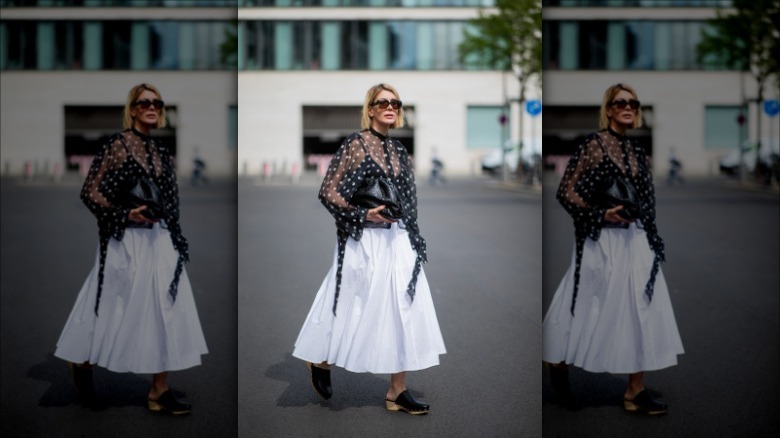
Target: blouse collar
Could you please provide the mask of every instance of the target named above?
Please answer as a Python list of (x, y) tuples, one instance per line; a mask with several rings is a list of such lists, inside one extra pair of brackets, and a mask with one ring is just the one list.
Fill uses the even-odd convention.
[(623, 134), (621, 134), (616, 131), (615, 131), (610, 127), (607, 128), (607, 129), (610, 134), (617, 138), (621, 142), (627, 139), (627, 136)]
[(150, 142), (151, 137), (149, 134), (145, 134), (139, 131), (133, 127), (131, 127), (131, 130), (132, 132), (143, 140), (148, 142), (149, 140)]
[(388, 138), (388, 136), (380, 133), (371, 127), (369, 127), (370, 132), (381, 140), (386, 141)]

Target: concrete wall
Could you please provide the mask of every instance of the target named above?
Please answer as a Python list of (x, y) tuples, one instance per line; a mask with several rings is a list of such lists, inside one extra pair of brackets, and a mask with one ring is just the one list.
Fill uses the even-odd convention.
[[(567, 72), (559, 71), (545, 71), (544, 76), (544, 101), (546, 105), (600, 105), (603, 93), (608, 86), (620, 82), (634, 86), (642, 103), (652, 107), (649, 123), (653, 131), (654, 168), (657, 174), (667, 173), (671, 146), (675, 147), (677, 155), (685, 165), (684, 170), (687, 175), (717, 175), (719, 158), (730, 151), (729, 149), (705, 149), (705, 107), (709, 105), (724, 105), (739, 106), (742, 99), (740, 89), (740, 73), (732, 72), (698, 71), (687, 72), (673, 71), (628, 72), (586, 71)], [(771, 119), (762, 113), (762, 141), (778, 143), (778, 128), (771, 125), (778, 123), (778, 118)], [(754, 142), (757, 137), (756, 126), (758, 115), (754, 104), (749, 115), (749, 136)], [(756, 97), (755, 80), (748, 74), (744, 74), (745, 93), (749, 97)], [(598, 119), (594, 115), (593, 126), (595, 131), (598, 127)], [(772, 97), (770, 91), (764, 98)]]
[[(48, 162), (51, 169), (58, 162), (64, 166), (64, 105), (102, 105), (123, 106), (130, 87), (146, 81), (157, 86), (167, 104), (176, 106), (178, 111), (177, 130), (178, 157), (177, 164), (180, 176), (191, 173), (194, 148), (199, 147), (201, 155), (208, 164), (208, 173), (212, 176), (227, 176), (235, 174), (236, 150), (228, 150), (228, 107), (237, 104), (236, 72), (30, 72), (3, 71), (0, 80), (0, 142), (1, 172), (15, 175), (22, 174), (25, 161), (43, 163)], [(122, 130), (122, 119), (116, 121), (116, 130)]]
[[(468, 149), (466, 145), (466, 129), (467, 107), (471, 105), (502, 105), (502, 73), (492, 72), (240, 72), (238, 76), (239, 98), (239, 170), (258, 175), (264, 162), (303, 163), (302, 107), (309, 105), (351, 105), (360, 106), (369, 87), (377, 83), (386, 82), (396, 87), (404, 104), (414, 106), (414, 119), (409, 121), (415, 128), (415, 164), (419, 172), (426, 173), (430, 170), (431, 149), (435, 146), (445, 163), (447, 174), (468, 174), (477, 171), (480, 157), (490, 151), (485, 149)], [(532, 118), (525, 116), (524, 121), (526, 139), (531, 133), (531, 123), (536, 123), (535, 133), (541, 137), (541, 117)], [(517, 138), (519, 131), (518, 117), (519, 105), (515, 105), (510, 120), (512, 128), (511, 138)], [(511, 74), (506, 76), (507, 92), (510, 97), (517, 97), (519, 87)], [(356, 114), (354, 128), (360, 130), (360, 117)], [(527, 98), (539, 98), (528, 91)]]

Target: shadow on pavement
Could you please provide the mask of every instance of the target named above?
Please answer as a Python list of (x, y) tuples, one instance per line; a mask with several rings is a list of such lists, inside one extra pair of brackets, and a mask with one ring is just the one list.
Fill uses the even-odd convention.
[[(572, 394), (583, 408), (591, 408), (613, 406), (619, 409), (623, 410), (623, 395), (626, 389), (626, 380), (608, 373), (591, 373), (570, 365), (570, 383)], [(546, 370), (542, 368), (544, 382), (542, 400), (543, 404), (556, 404), (557, 400), (549, 381), (549, 377)], [(651, 387), (647, 388), (656, 396), (662, 395)]]
[[(317, 404), (335, 411), (358, 407), (384, 407), (384, 400), (389, 383), (388, 380), (369, 373), (353, 373), (333, 365), (331, 377), (334, 396), (329, 400), (324, 400), (319, 397), (311, 386), (309, 373), (303, 361), (294, 357), (288, 351), (284, 360), (269, 367), (265, 373), (266, 377), (279, 381), (287, 382), (288, 386), (277, 399), (277, 406), (284, 407), (303, 407)], [(418, 391), (410, 390), (414, 397), (424, 400), (425, 395)]]
[[(133, 406), (146, 409), (146, 398), (151, 384), (150, 380), (131, 373), (114, 373), (98, 366), (93, 366), (93, 378), (96, 396), (103, 408)], [(63, 407), (79, 403), (79, 399), (66, 361), (58, 358), (49, 353), (45, 361), (31, 366), (27, 372), (27, 377), (42, 381), (49, 382), (50, 386), (40, 398), (38, 405), (44, 407)], [(178, 397), (186, 398), (184, 393), (174, 389), (173, 393)]]

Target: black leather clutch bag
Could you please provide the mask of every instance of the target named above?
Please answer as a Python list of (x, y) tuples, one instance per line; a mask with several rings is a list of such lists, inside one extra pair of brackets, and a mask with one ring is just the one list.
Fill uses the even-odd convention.
[(613, 177), (611, 184), (604, 190), (600, 190), (595, 196), (597, 205), (601, 207), (609, 209), (621, 205), (624, 207), (617, 213), (623, 218), (629, 220), (634, 220), (641, 217), (641, 208), (638, 195), (634, 186), (629, 179), (621, 175)]
[(402, 199), (397, 189), (390, 179), (383, 176), (365, 181), (353, 195), (350, 202), (351, 204), (371, 209), (381, 205), (386, 207), (379, 212), (383, 217), (394, 220), (402, 219), (405, 215)]
[(149, 219), (156, 220), (162, 219), (165, 215), (165, 210), (160, 189), (153, 179), (145, 175), (138, 177), (133, 185), (125, 193), (123, 205), (132, 209), (137, 208), (143, 205), (148, 207), (142, 211), (143, 216)]

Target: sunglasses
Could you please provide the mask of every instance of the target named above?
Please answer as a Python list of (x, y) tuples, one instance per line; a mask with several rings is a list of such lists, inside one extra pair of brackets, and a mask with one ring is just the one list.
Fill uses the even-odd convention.
[(618, 99), (610, 102), (610, 106), (616, 107), (619, 109), (625, 109), (629, 107), (633, 110), (637, 110), (641, 104), (639, 100), (633, 99), (626, 100), (624, 99)]
[(134, 106), (139, 106), (140, 108), (145, 110), (150, 108), (150, 107), (154, 106), (154, 108), (158, 110), (162, 109), (165, 105), (164, 101), (157, 99), (152, 100), (146, 99), (141, 99), (143, 100), (138, 100), (134, 102)]
[(402, 101), (395, 99), (389, 101), (383, 98), (370, 103), (370, 106), (378, 106), (380, 109), (385, 110), (392, 106), (393, 110), (397, 110), (402, 107)]

